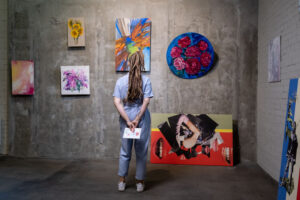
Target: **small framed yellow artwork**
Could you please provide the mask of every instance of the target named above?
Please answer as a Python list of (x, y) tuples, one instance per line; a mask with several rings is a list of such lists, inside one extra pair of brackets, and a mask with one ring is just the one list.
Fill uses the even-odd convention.
[(84, 47), (85, 45), (85, 34), (84, 19), (82, 18), (69, 18), (68, 21), (68, 47)]

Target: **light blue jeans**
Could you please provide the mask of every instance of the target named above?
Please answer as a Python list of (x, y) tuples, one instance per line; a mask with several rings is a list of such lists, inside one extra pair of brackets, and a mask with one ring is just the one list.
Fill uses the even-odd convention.
[(132, 147), (133, 145), (135, 149), (136, 159), (136, 174), (135, 178), (138, 180), (144, 180), (146, 172), (147, 154), (150, 135), (150, 131), (151, 121), (150, 114), (148, 110), (147, 109), (141, 120), (139, 123), (138, 128), (142, 128), (141, 132), (141, 136), (140, 139), (125, 139), (123, 138), (123, 134), (125, 127), (127, 127), (126, 123), (121, 117), (120, 120), (120, 127), (122, 142), (120, 153), (118, 175), (122, 177), (126, 177), (128, 175), (128, 171), (131, 158), (132, 151)]

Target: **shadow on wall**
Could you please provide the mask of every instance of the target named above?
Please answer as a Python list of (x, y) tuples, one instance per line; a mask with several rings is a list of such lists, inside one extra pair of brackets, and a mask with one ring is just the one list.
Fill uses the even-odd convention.
[(214, 57), (212, 67), (208, 72), (207, 74), (212, 72), (215, 71), (216, 67), (217, 68), (219, 60), (219, 57), (217, 53), (215, 51), (214, 53)]
[(233, 120), (233, 159), (234, 163), (232, 164), (236, 165), (240, 163), (240, 146), (239, 141), (238, 126), (238, 122), (237, 120)]
[(85, 47), (68, 47), (68, 50), (72, 50), (70, 51), (77, 50), (85, 50)]

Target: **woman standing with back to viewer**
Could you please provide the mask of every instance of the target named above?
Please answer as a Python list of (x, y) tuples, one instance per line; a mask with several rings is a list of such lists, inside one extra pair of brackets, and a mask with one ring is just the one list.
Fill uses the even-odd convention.
[[(120, 115), (120, 130), (122, 142), (120, 153), (118, 175), (120, 176), (120, 180), (118, 184), (118, 191), (124, 191), (126, 187), (125, 177), (128, 175), (128, 170), (131, 157), (132, 146), (134, 145), (136, 156), (136, 183), (137, 191), (140, 192), (144, 191), (145, 186), (144, 181), (146, 170), (147, 154), (149, 141), (151, 121), (150, 114), (147, 108), (149, 104), (150, 100), (153, 96), (150, 79), (147, 77), (142, 75), (141, 72), (144, 67), (144, 57), (142, 52), (138, 51), (130, 56), (128, 60), (129, 62), (130, 70), (128, 74), (118, 79), (114, 91), (114, 103)], [(123, 134), (126, 127), (130, 128), (132, 132), (136, 128), (141, 128), (141, 134), (140, 139), (135, 140), (133, 139), (124, 139)]]

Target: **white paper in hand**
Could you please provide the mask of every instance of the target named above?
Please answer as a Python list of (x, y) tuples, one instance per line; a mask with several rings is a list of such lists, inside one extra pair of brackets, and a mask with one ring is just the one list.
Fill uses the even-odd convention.
[(134, 132), (130, 132), (132, 131), (128, 128), (125, 128), (123, 136), (123, 138), (134, 139), (140, 139), (141, 132), (141, 128), (135, 128)]

